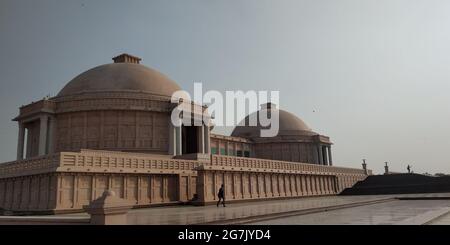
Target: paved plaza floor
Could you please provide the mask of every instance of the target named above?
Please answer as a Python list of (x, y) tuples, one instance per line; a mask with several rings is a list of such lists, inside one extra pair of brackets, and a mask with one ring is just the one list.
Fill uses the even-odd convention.
[(328, 207), (332, 206), (350, 204), (364, 201), (386, 199), (384, 196), (372, 196), (368, 197), (356, 196), (351, 197), (349, 196), (344, 197), (336, 196), (326, 197), (305, 198), (281, 200), (264, 201), (229, 204), (225, 208), (221, 206), (217, 207), (214, 205), (193, 207), (195, 206), (158, 208), (140, 209), (132, 210), (128, 216), (128, 220), (129, 224), (173, 224), (177, 225), (198, 224), (213, 222), (229, 220), (287, 212), (322, 207)]
[[(403, 224), (407, 225), (412, 224), (424, 224), (435, 218), (434, 214), (440, 214), (440, 211), (449, 212), (450, 200), (399, 200), (395, 201), (375, 204), (329, 211), (309, 214), (304, 215), (300, 215), (251, 223), (249, 224), (264, 225), (322, 225), (388, 225)], [(424, 219), (419, 218), (419, 222), (415, 222), (415, 217), (424, 217)]]
[(429, 225), (450, 225), (450, 212), (447, 213), (435, 219), (430, 222), (429, 221)]
[[(413, 194), (391, 195), (349, 196), (338, 196), (312, 197), (292, 199), (236, 203), (229, 204), (225, 207), (212, 205), (208, 206), (183, 206), (157, 207), (131, 210), (128, 215), (128, 224), (147, 225), (180, 225), (203, 224), (256, 224), (261, 225), (272, 224), (276, 225), (291, 224), (298, 225), (331, 224), (363, 224), (367, 225), (398, 224), (450, 224), (450, 199), (439, 200), (439, 198), (450, 198), (450, 193), (437, 193), (435, 194)], [(410, 197), (419, 198), (419, 200), (398, 200), (397, 197)], [(72, 214), (69, 216), (87, 216), (87, 214)], [(298, 212), (303, 213), (298, 216)]]

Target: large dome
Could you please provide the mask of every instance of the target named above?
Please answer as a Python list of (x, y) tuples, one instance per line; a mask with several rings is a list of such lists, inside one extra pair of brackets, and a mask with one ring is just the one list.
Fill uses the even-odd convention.
[(59, 92), (58, 96), (65, 96), (83, 93), (85, 92), (116, 91), (133, 91), (150, 93), (155, 95), (170, 96), (180, 88), (176, 83), (160, 72), (137, 63), (113, 63), (95, 67), (79, 75), (72, 80)]
[[(264, 127), (259, 124), (259, 114), (262, 112), (268, 112), (265, 110), (276, 111), (279, 113), (279, 131), (277, 136), (297, 136), (299, 135), (304, 136), (309, 135), (307, 136), (317, 135), (305, 122), (293, 114), (284, 110), (274, 108), (274, 105), (264, 105), (267, 106), (262, 109), (247, 116), (240, 124), (241, 126), (236, 126), (231, 135), (237, 137), (251, 138), (260, 137), (261, 129), (266, 129), (269, 127)], [(258, 122), (258, 126), (249, 126), (250, 119), (254, 119)]]

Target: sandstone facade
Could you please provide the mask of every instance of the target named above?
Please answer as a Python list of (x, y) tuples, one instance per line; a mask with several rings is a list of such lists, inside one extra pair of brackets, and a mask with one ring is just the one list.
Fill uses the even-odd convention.
[(89, 150), (82, 150), (78, 152), (62, 152), (40, 157), (0, 164), (0, 206), (8, 210), (19, 211), (55, 213), (73, 211), (81, 211), (83, 206), (100, 197), (105, 190), (113, 190), (118, 197), (133, 202), (135, 207), (146, 207), (154, 205), (186, 203), (201, 205), (216, 201), (217, 197), (216, 193), (221, 184), (225, 183), (226, 201), (235, 201), (325, 195), (333, 195), (367, 177), (363, 170), (326, 166), (250, 158), (214, 155), (207, 161), (177, 159), (147, 154)]
[[(41, 100), (21, 107), (19, 115), (15, 119), (19, 129), (16, 161), (0, 164), (0, 207), (9, 210), (23, 212), (71, 212), (80, 210), (107, 190), (113, 190), (118, 197), (128, 200), (136, 207), (185, 203), (204, 205), (215, 201), (217, 189), (224, 183), (227, 201), (238, 201), (323, 195), (334, 195), (366, 177), (370, 171), (332, 166), (331, 143), (328, 137), (313, 132), (301, 119), (290, 113), (275, 108), (267, 104), (264, 110), (280, 110), (280, 130), (277, 136), (270, 138), (261, 138), (254, 134), (259, 127), (237, 127), (231, 136), (211, 134), (212, 126), (204, 124), (200, 126), (172, 125), (170, 118), (173, 108), (179, 104), (171, 104), (171, 94), (180, 88), (163, 74), (139, 64), (139, 58), (125, 54), (114, 58), (115, 63), (99, 66), (81, 74), (68, 83), (57, 96)], [(201, 112), (207, 110), (206, 106), (186, 103)], [(194, 113), (191, 117), (199, 116)]]

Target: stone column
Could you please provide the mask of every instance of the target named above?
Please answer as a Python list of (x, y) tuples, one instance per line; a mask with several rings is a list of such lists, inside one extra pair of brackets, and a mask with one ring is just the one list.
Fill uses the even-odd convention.
[(182, 155), (182, 125), (175, 127), (176, 139), (176, 155)]
[(304, 196), (306, 194), (306, 190), (305, 187), (306, 189), (304, 178), (306, 177), (302, 175), (300, 175), (300, 179), (301, 189), (300, 188), (301, 192), (301, 196)]
[[(210, 129), (208, 125), (205, 125), (203, 126), (204, 130), (204, 134), (205, 140), (204, 138), (205, 146), (205, 152), (203, 153), (207, 154), (210, 154), (210, 147), (211, 149), (210, 142)], [(218, 150), (219, 152), (220, 150), (220, 144)]]
[(319, 164), (318, 152), (318, 148), (314, 145), (313, 146), (312, 144), (311, 149), (313, 153), (312, 156), (313, 154), (313, 161), (315, 164)]
[(327, 165), (332, 166), (333, 165), (332, 160), (331, 146), (328, 146), (328, 158), (329, 164)]
[(48, 146), (47, 153), (53, 153), (54, 151), (54, 146), (55, 148), (54, 141), (54, 134), (56, 130), (56, 121), (55, 117), (50, 117), (49, 122), (49, 130), (47, 142), (48, 142)]
[(329, 179), (329, 186), (331, 193), (335, 194), (334, 193), (336, 192), (334, 184), (334, 179), (335, 178), (331, 177)]
[(40, 122), (39, 141), (39, 156), (45, 155), (47, 152), (47, 142), (48, 124), (48, 116), (41, 116), (40, 118)]
[(198, 126), (197, 129), (198, 145), (198, 149), (199, 153), (205, 154), (205, 138), (204, 134), (205, 134), (204, 126)]
[(176, 141), (177, 143), (176, 136), (176, 129), (172, 123), (173, 122), (169, 122), (169, 155), (175, 156), (177, 154), (176, 149)]
[(28, 129), (27, 132), (26, 150), (26, 152), (25, 158), (27, 158), (31, 156), (32, 152), (31, 150), (32, 142), (31, 137), (32, 139), (32, 130), (29, 129), (31, 128), (26, 128)]
[(330, 194), (331, 192), (329, 182), (329, 177), (327, 176), (324, 177), (325, 192), (326, 194)]
[(305, 175), (304, 178), (305, 178), (305, 182), (306, 192), (305, 192), (307, 196), (309, 196), (311, 192), (311, 190), (310, 177), (307, 175)]
[(321, 165), (325, 164), (323, 162), (323, 156), (322, 147), (320, 144), (318, 147), (318, 154), (319, 160), (319, 164)]
[(322, 146), (323, 161), (323, 165), (328, 165), (328, 155), (327, 151), (328, 147), (326, 146)]
[(19, 122), (18, 142), (17, 149), (17, 160), (22, 160), (23, 158), (24, 145), (25, 135), (25, 128), (23, 124), (24, 123)]
[(225, 155), (229, 156), (229, 142), (227, 141), (225, 141)]

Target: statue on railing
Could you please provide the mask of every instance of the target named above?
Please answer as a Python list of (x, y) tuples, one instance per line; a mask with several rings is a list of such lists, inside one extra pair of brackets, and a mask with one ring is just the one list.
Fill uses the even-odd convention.
[(385, 167), (384, 165), (385, 171), (384, 175), (385, 173), (385, 175), (389, 174), (389, 169), (388, 162), (385, 162)]
[(407, 164), (407, 169), (408, 173), (411, 173), (411, 170), (412, 166), (408, 165)]
[(362, 167), (364, 171), (364, 174), (367, 175), (368, 175), (367, 167), (366, 160), (367, 159), (363, 159)]

